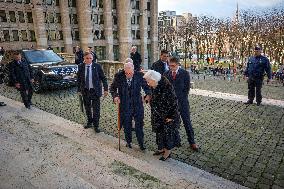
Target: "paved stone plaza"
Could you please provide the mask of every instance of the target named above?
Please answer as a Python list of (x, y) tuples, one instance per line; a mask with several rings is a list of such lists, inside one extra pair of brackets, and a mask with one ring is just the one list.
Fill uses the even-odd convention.
[[(186, 138), (184, 128), (181, 126), (182, 147), (173, 151), (173, 158), (202, 169), (209, 172), (251, 188), (284, 188), (284, 164), (283, 160), (284, 150), (284, 109), (276, 106), (269, 106), (265, 105), (258, 107), (256, 105), (246, 106), (239, 102), (196, 95), (190, 95), (190, 101), (193, 125), (195, 129), (196, 140), (201, 148), (201, 152), (195, 153), (189, 149)], [(33, 102), (35, 106), (41, 109), (54, 114), (79, 123), (85, 123), (84, 115), (80, 111), (75, 88), (47, 92), (43, 94), (35, 94), (33, 98)], [(116, 107), (112, 102), (110, 97), (102, 100), (102, 114), (100, 122), (101, 127), (104, 132), (111, 135), (116, 136), (117, 118), (116, 120), (117, 112)], [(145, 116), (145, 133), (146, 147), (150, 150), (156, 150), (154, 134), (151, 132), (149, 107), (147, 105)], [(20, 100), (20, 94), (10, 87), (0, 86), (0, 94), (12, 99)], [(277, 91), (278, 99), (283, 99), (284, 94), (283, 89)], [(263, 90), (265, 98), (270, 98), (270, 93), (266, 93), (268, 86), (264, 86)], [(227, 86), (223, 84), (222, 92), (224, 92)], [(222, 86), (221, 82), (226, 82), (220, 80), (218, 86)], [(195, 80), (195, 85), (201, 83)], [(237, 90), (236, 94), (241, 94)]]

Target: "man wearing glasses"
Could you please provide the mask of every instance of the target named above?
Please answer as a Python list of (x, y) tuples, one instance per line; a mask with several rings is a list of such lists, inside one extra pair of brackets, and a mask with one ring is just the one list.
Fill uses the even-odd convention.
[(195, 142), (194, 137), (194, 133), (190, 117), (190, 108), (188, 98), (190, 87), (190, 77), (188, 72), (180, 67), (179, 62), (179, 60), (175, 57), (171, 57), (169, 61), (169, 66), (170, 70), (165, 72), (164, 75), (172, 84), (175, 90), (176, 95), (178, 100), (179, 112), (181, 116), (187, 135), (189, 144), (192, 150), (196, 151), (200, 150), (199, 149)]

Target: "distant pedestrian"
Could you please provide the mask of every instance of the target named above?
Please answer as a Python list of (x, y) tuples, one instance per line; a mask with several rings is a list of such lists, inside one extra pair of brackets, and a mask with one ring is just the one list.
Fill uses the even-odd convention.
[(162, 50), (160, 55), (160, 59), (158, 61), (154, 62), (151, 68), (151, 70), (153, 70), (160, 73), (162, 75), (167, 71), (169, 70), (168, 64), (169, 52), (166, 50)]
[(34, 80), (33, 72), (30, 65), (23, 59), (22, 58), (21, 53), (16, 51), (14, 54), (14, 59), (10, 64), (10, 69), (11, 73), (12, 81), (15, 85), (15, 86), (20, 92), (22, 99), (23, 102), (26, 108), (30, 109), (32, 96), (33, 95), (33, 91), (32, 87)]
[(194, 130), (193, 130), (191, 121), (190, 116), (190, 108), (188, 98), (189, 98), (190, 82), (190, 76), (188, 72), (179, 66), (179, 61), (176, 57), (171, 57), (169, 61), (169, 65), (170, 69), (169, 71), (165, 72), (164, 76), (168, 79), (173, 86), (177, 97), (178, 102), (179, 112), (183, 121), (183, 124), (187, 134), (188, 140), (190, 146), (194, 151), (198, 151), (198, 147), (195, 142), (194, 137)]
[(148, 84), (152, 89), (152, 97), (150, 101), (151, 111), (151, 117), (152, 131), (156, 133), (156, 142), (159, 149), (152, 155), (163, 155), (159, 160), (165, 161), (170, 157), (171, 151), (174, 147), (180, 147), (180, 138), (178, 129), (180, 124), (180, 116), (178, 110), (177, 98), (174, 89), (172, 85), (166, 77), (160, 75), (160, 73), (153, 70), (149, 70), (144, 76)]
[(79, 46), (76, 46), (75, 49), (75, 64), (78, 64), (76, 65), (83, 63), (84, 59), (84, 54), (82, 50)]
[(0, 56), (4, 56), (5, 50), (3, 47), (0, 47)]
[(93, 62), (93, 56), (90, 52), (86, 52), (85, 54), (84, 52), (84, 63), (80, 65), (79, 63), (77, 76), (78, 76), (77, 83), (78, 81), (78, 91), (79, 95), (82, 95), (84, 103), (85, 110), (87, 115), (87, 123), (84, 127), (85, 129), (89, 128), (93, 126), (96, 133), (100, 132), (99, 128), (100, 110), (100, 98), (102, 95), (102, 85), (103, 83), (104, 96), (108, 96), (108, 88), (107, 79), (100, 64)]
[(137, 47), (135, 46), (134, 45), (131, 49), (130, 58), (133, 60), (134, 68), (135, 71), (140, 71), (141, 69), (141, 65), (142, 61), (141, 56), (137, 51)]
[(264, 76), (265, 71), (266, 73), (268, 78), (267, 82), (270, 82), (272, 77), (271, 70), (271, 66), (269, 61), (267, 57), (261, 55), (262, 50), (260, 46), (256, 46), (254, 50), (254, 56), (249, 58), (246, 69), (245, 68), (244, 77), (247, 79), (248, 83), (248, 101), (244, 104), (252, 104), (255, 97), (256, 97), (257, 107), (261, 104), (262, 100), (261, 89), (263, 84)]

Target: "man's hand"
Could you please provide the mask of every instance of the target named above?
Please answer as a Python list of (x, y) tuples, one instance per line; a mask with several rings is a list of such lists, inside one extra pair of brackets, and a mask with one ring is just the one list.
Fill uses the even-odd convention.
[(31, 79), (30, 82), (33, 83), (34, 83), (34, 79)]
[(268, 84), (272, 82), (272, 79), (267, 79), (267, 84)]
[(82, 94), (81, 92), (77, 92), (77, 93), (80, 97)]
[(116, 104), (120, 104), (120, 98), (119, 97), (115, 97), (114, 100), (115, 105)]
[(104, 96), (105, 98), (108, 94), (108, 91), (104, 91)]
[(146, 103), (150, 103), (151, 97), (150, 95), (146, 95), (143, 99), (142, 97), (143, 102)]
[(20, 89), (20, 83), (16, 83), (15, 86), (17, 89)]
[(174, 120), (172, 119), (166, 118), (166, 123), (168, 123)]
[(244, 75), (243, 78), (244, 80), (248, 80), (248, 77)]

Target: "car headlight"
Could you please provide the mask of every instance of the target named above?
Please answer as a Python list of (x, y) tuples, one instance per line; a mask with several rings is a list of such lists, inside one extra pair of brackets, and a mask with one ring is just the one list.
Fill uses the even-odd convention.
[(55, 72), (52, 70), (41, 70), (43, 74), (50, 75), (55, 75)]

